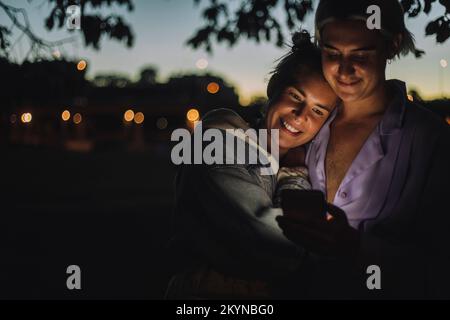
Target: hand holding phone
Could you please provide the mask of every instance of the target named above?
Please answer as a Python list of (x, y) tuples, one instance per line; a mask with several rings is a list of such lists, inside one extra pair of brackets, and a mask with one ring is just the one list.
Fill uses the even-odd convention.
[(289, 216), (297, 216), (301, 218), (320, 219), (325, 219), (326, 215), (327, 207), (324, 195), (321, 191), (315, 190), (284, 189), (286, 190), (282, 190), (281, 197), (281, 204), (283, 211), (284, 215)]

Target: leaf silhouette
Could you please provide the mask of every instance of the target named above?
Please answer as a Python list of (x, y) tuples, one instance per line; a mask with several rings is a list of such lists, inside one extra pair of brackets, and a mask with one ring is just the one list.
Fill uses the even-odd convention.
[[(290, 30), (301, 27), (304, 20), (312, 11), (319, 0), (235, 0), (234, 5), (227, 1), (213, 0), (203, 0), (206, 6), (203, 10), (203, 14), (205, 25), (199, 28), (186, 44), (194, 48), (205, 46), (211, 52), (213, 38), (218, 43), (225, 42), (231, 45), (235, 45), (242, 39), (258, 42), (272, 42), (277, 46), (282, 46), (285, 38), (284, 30)], [(422, 12), (429, 14), (434, 4), (443, 7), (448, 13), (450, 9), (450, 0), (400, 0), (406, 16), (412, 19), (417, 17)], [(425, 29), (426, 35), (435, 37), (437, 42), (441, 42), (448, 38), (447, 34), (450, 29), (447, 23), (436, 23), (430, 20)], [(285, 12), (284, 22), (279, 15), (280, 8)], [(414, 55), (419, 56), (424, 52), (418, 49)], [(193, 0), (195, 5), (200, 5), (201, 0)], [(208, 32), (204, 34), (205, 27)], [(226, 11), (228, 14), (220, 14)], [(444, 18), (444, 15), (438, 18)]]

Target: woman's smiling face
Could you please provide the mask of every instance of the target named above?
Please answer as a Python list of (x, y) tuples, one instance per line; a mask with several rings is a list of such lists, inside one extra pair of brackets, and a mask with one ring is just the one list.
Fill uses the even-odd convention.
[(338, 98), (322, 75), (315, 73), (310, 73), (306, 76), (301, 74), (297, 83), (284, 89), (273, 103), (269, 107), (266, 119), (266, 125), (268, 129), (279, 129), (279, 144), (280, 150), (287, 150), (307, 143), (313, 139), (323, 125), (338, 102)]

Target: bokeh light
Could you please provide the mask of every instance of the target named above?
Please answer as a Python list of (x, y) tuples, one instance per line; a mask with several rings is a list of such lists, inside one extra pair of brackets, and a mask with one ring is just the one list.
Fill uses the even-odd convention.
[(200, 116), (200, 114), (198, 110), (193, 108), (194, 109), (190, 109), (187, 113), (187, 119), (192, 122), (199, 120)]
[(248, 97), (240, 96), (239, 98), (239, 102), (242, 107), (245, 107), (249, 106), (251, 101), (250, 100)]
[(73, 117), (73, 122), (76, 124), (80, 124), (82, 121), (82, 117), (80, 113), (76, 113)]
[(162, 117), (157, 119), (156, 124), (157, 128), (161, 130), (166, 129), (168, 125), (168, 122), (166, 118), (164, 117)]
[(85, 70), (85, 69), (87, 65), (86, 61), (84, 60), (80, 60), (77, 65), (77, 69), (78, 71), (82, 71)]
[(446, 68), (448, 65), (448, 64), (447, 60), (443, 59), (441, 59), (440, 62), (440, 64), (442, 68)]
[(408, 94), (407, 97), (409, 101), (413, 102), (414, 101), (414, 97), (412, 95)]
[(197, 68), (202, 70), (207, 68), (208, 66), (208, 61), (204, 58), (200, 58), (202, 59), (197, 60), (196, 65)]
[(61, 117), (63, 121), (67, 121), (69, 120), (71, 115), (69, 111), (68, 110), (64, 110), (61, 115)]
[(24, 123), (30, 123), (32, 120), (32, 114), (30, 113), (23, 113), (21, 116), (21, 121)]
[(59, 50), (55, 50), (52, 52), (52, 56), (57, 59), (61, 58), (61, 52)]
[(136, 124), (140, 124), (144, 122), (144, 114), (141, 112), (137, 112), (134, 117), (134, 121)]
[(133, 120), (135, 116), (134, 111), (130, 109), (128, 110), (124, 113), (124, 120), (128, 122), (134, 121)]
[(220, 89), (220, 87), (216, 82), (212, 82), (207, 85), (207, 91), (212, 94), (216, 94)]

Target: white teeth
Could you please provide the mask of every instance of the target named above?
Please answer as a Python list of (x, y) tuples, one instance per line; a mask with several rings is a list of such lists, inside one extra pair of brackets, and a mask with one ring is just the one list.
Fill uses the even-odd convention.
[(290, 132), (295, 133), (299, 133), (300, 131), (291, 126), (285, 121), (283, 119), (283, 124)]

